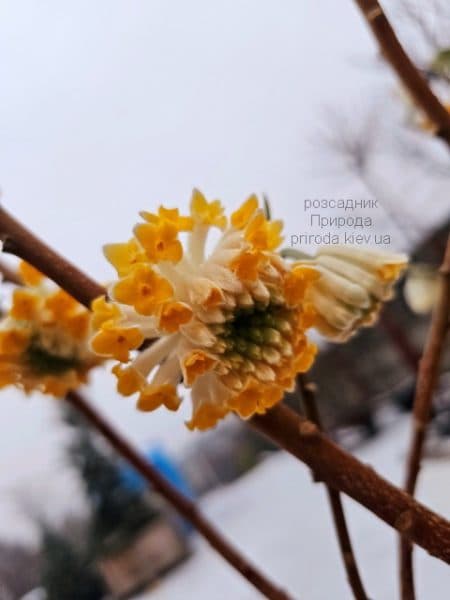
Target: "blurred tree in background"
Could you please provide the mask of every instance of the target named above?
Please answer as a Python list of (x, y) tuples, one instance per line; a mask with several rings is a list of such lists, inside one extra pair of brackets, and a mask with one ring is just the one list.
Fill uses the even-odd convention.
[(70, 462), (77, 470), (83, 483), (91, 514), (87, 540), (88, 552), (92, 557), (117, 551), (128, 544), (138, 532), (161, 514), (158, 502), (154, 495), (135, 491), (124, 482), (120, 469), (120, 463), (104, 449), (100, 447), (99, 441), (87, 426), (82, 417), (71, 408), (64, 407), (64, 420), (73, 430), (72, 440), (68, 448), (68, 455)]
[(83, 418), (70, 407), (63, 405), (62, 419), (71, 429), (70, 441), (67, 447), (67, 458), (80, 476), (87, 500), (89, 512), (89, 516), (81, 534), (72, 527), (67, 527), (57, 530), (41, 523), (41, 548), (42, 562), (40, 583), (49, 600), (98, 600), (106, 594), (106, 586), (95, 565), (98, 559), (109, 554), (114, 554), (127, 547), (144, 527), (160, 516), (158, 502), (152, 494), (133, 490), (122, 479), (120, 462), (100, 445), (98, 437), (88, 427)]
[(62, 533), (43, 525), (42, 530), (42, 560), (41, 585), (45, 592), (48, 600), (98, 600), (104, 596), (105, 588), (100, 576), (89, 562), (87, 554), (80, 549)]

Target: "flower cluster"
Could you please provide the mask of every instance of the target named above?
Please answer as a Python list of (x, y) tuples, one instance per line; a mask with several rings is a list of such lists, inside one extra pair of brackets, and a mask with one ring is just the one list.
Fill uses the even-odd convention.
[[(136, 406), (145, 412), (163, 406), (175, 411), (181, 403), (176, 388), (181, 381), (190, 389), (193, 407), (189, 428), (207, 429), (231, 411), (245, 418), (265, 411), (281, 400), (285, 390), (292, 390), (296, 374), (310, 369), (317, 349), (307, 338), (305, 331), (314, 324), (315, 312), (305, 298), (308, 289), (319, 276), (317, 270), (309, 265), (289, 265), (275, 252), (281, 242), (282, 222), (268, 220), (253, 195), (227, 219), (220, 201), (208, 202), (199, 191), (194, 189), (189, 216), (181, 216), (178, 210), (160, 207), (157, 214), (142, 212), (143, 221), (134, 227), (134, 235), (128, 242), (107, 245), (103, 251), (117, 271), (118, 279), (110, 285), (108, 291), (111, 302), (99, 297), (93, 304), (95, 333), (91, 343), (95, 353), (119, 361), (112, 369), (118, 379), (118, 391), (125, 395), (139, 394)], [(212, 227), (219, 229), (222, 235), (210, 253), (206, 253), (207, 236)], [(180, 237), (185, 232), (187, 239), (187, 252), (183, 248)]]
[(336, 342), (343, 342), (349, 339), (359, 328), (373, 325), (378, 315), (382, 303), (392, 298), (394, 285), (407, 265), (407, 255), (383, 252), (378, 250), (335, 245), (321, 248), (314, 259), (300, 264), (308, 264), (316, 268), (320, 276), (307, 290), (306, 300), (312, 304), (316, 312), (315, 327), (322, 335)]
[(0, 321), (0, 387), (15, 385), (27, 392), (38, 390), (44, 393), (60, 396), (84, 383), (89, 369), (100, 362), (100, 358), (93, 354), (89, 348), (90, 323), (91, 317), (89, 311), (79, 304), (61, 289), (48, 286), (41, 274), (26, 263), (20, 263), (20, 274), (24, 285), (13, 290), (11, 307)]

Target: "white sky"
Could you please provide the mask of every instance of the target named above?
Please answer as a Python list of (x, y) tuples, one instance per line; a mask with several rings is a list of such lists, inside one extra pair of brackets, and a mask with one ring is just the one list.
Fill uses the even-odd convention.
[[(307, 229), (303, 198), (370, 197), (351, 175), (337, 178), (323, 150), (317, 143), (318, 132), (327, 126), (323, 109), (330, 106), (351, 116), (360, 112), (374, 98), (393, 103), (394, 78), (375, 61), (375, 45), (352, 2), (289, 0), (199, 1), (174, 0), (22, 1), (4, 0), (0, 5), (0, 182), (5, 206), (46, 241), (101, 281), (113, 275), (100, 251), (102, 243), (127, 239), (140, 209), (153, 210), (160, 202), (186, 207), (193, 185), (233, 207), (253, 191), (269, 193), (276, 215), (286, 220), (287, 236)], [(60, 440), (49, 425), (53, 418), (52, 399), (24, 398), (10, 389), (1, 393), (4, 409), (0, 414), (0, 465), (6, 481), (0, 489), (8, 489), (8, 480), (37, 472), (56, 472), (50, 457)], [(178, 450), (195, 434), (187, 433), (181, 416), (161, 411), (150, 416), (136, 413), (132, 401), (115, 396), (113, 377), (99, 373), (92, 388), (98, 404), (137, 441), (164, 440), (171, 449)], [(433, 223), (449, 203), (436, 193), (429, 205), (429, 189), (413, 204), (408, 203), (412, 178), (400, 186), (396, 172), (393, 184), (387, 181), (396, 203), (401, 189), (408, 190), (406, 209)], [(389, 232), (396, 229), (380, 215), (379, 227)], [(380, 158), (389, 156), (389, 147)]]

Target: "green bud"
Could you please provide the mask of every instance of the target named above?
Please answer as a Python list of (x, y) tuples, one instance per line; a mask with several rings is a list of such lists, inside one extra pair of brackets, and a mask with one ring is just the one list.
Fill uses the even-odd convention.
[(261, 346), (251, 342), (247, 342), (247, 348), (246, 355), (255, 360), (259, 360), (263, 357), (262, 356)]
[(247, 349), (248, 343), (245, 339), (240, 337), (236, 337), (235, 339), (234, 337), (234, 345), (235, 351), (241, 354), (245, 354), (247, 353)]
[(260, 328), (256, 327), (250, 327), (248, 331), (248, 338), (254, 342), (258, 344), (260, 344), (264, 342), (264, 337), (263, 332)]
[(268, 346), (267, 346), (263, 348), (262, 353), (264, 360), (270, 365), (279, 363), (281, 359), (281, 355), (280, 354), (275, 348)]
[(275, 317), (274, 320), (274, 326), (277, 330), (283, 334), (288, 334), (292, 333), (292, 327), (288, 320), (282, 317)]
[(280, 333), (280, 332), (275, 329), (271, 328), (265, 328), (263, 331), (263, 335), (264, 341), (267, 345), (268, 344), (278, 347), (281, 345), (282, 337)]

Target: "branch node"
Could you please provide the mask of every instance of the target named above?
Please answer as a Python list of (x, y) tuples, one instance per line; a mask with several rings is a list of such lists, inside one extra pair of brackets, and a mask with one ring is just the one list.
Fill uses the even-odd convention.
[(380, 6), (376, 6), (374, 7), (369, 9), (366, 13), (366, 17), (369, 21), (373, 22), (374, 21), (379, 17), (383, 15), (383, 12)]
[(314, 439), (319, 437), (319, 430), (317, 426), (312, 422), (308, 420), (302, 420), (299, 425), (299, 432), (301, 436), (307, 439)]
[(316, 395), (318, 391), (318, 387), (316, 383), (312, 382), (308, 382), (304, 384), (304, 391), (308, 392), (308, 393)]
[(402, 534), (406, 534), (410, 533), (414, 525), (414, 513), (410, 510), (406, 510), (399, 515), (396, 521), (396, 527)]

